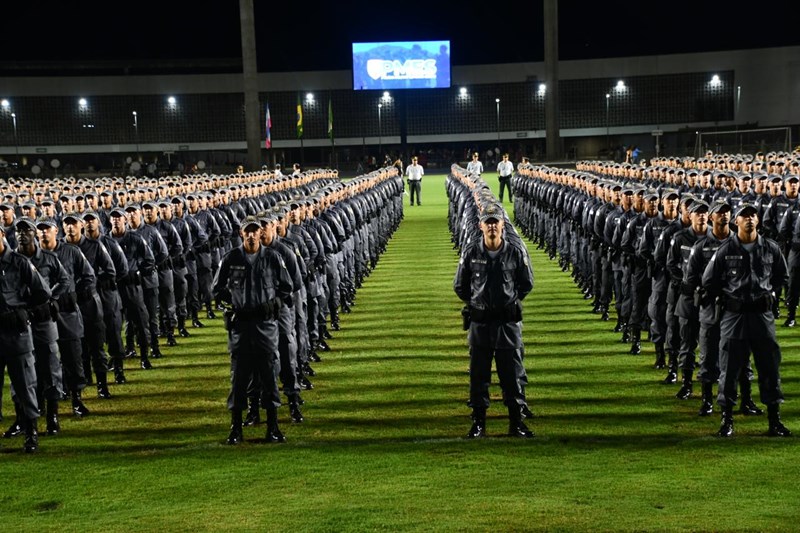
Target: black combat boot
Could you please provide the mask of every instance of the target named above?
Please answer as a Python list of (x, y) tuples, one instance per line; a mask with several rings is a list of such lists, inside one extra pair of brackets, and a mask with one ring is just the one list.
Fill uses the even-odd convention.
[(788, 310), (787, 318), (784, 324), (785, 327), (789, 327), (790, 328), (795, 326), (796, 324), (796, 308), (791, 308), (791, 306)]
[(702, 401), (701, 406), (698, 413), (699, 416), (710, 416), (713, 412), (713, 383), (709, 382), (702, 382)]
[(89, 415), (90, 413), (87, 407), (83, 404), (81, 396), (81, 391), (72, 391), (72, 408), (73, 412), (77, 417), (81, 418)]
[(725, 438), (732, 437), (734, 433), (733, 411), (732, 406), (725, 406), (723, 408), (720, 427), (717, 433), (717, 436)]
[(60, 431), (60, 425), (58, 417), (58, 400), (47, 400), (46, 405), (46, 434), (49, 436), (57, 435)]
[(157, 336), (151, 336), (151, 353), (150, 357), (154, 359), (159, 359), (163, 357), (163, 355), (160, 350), (159, 346), (159, 342)]
[(664, 343), (655, 343), (655, 351), (656, 357), (654, 365), (654, 369), (664, 369), (666, 366), (666, 355), (664, 349)]
[(630, 327), (632, 331), (631, 342), (631, 347), (629, 353), (633, 355), (639, 355), (641, 352), (641, 329), (637, 326)]
[(331, 351), (330, 347), (324, 339), (320, 338), (318, 342), (318, 351), (328, 352)]
[(618, 317), (616, 324), (613, 330), (616, 333), (622, 332), (625, 326), (621, 317)]
[(115, 360), (113, 366), (114, 371), (115, 383), (118, 384), (125, 384), (127, 381), (124, 372), (123, 358), (119, 358)]
[(669, 355), (668, 371), (667, 375), (662, 382), (664, 384), (673, 384), (677, 382), (677, 356), (674, 352), (670, 352)]
[(144, 370), (149, 370), (153, 368), (152, 364), (149, 359), (147, 355), (143, 352), (144, 355), (141, 357), (140, 362), (140, 367)]
[(314, 377), (316, 374), (315, 370), (311, 367), (309, 362), (305, 362), (304, 364), (303, 362), (303, 373), (308, 376)]
[(166, 331), (167, 345), (171, 347), (177, 346), (178, 344), (174, 335), (174, 331), (172, 327), (168, 327)]
[(97, 375), (97, 386), (96, 384), (98, 398), (103, 399), (110, 399), (112, 396), (108, 388), (107, 383), (107, 374), (104, 372), (98, 372)]
[(308, 358), (310, 361), (317, 362), (321, 362), (322, 360), (318, 353), (316, 349), (311, 349), (309, 353)]
[(305, 420), (299, 406), (297, 399), (292, 399), (289, 403), (289, 410), (292, 422), (297, 423), (301, 423)]
[(271, 406), (267, 408), (267, 428), (265, 438), (268, 443), (285, 443), (287, 440), (279, 428), (278, 424), (277, 409), (276, 407)]
[(297, 371), (297, 379), (300, 386), (302, 390), (313, 390), (313, 385), (308, 379), (303, 372), (302, 365), (299, 365)]
[(39, 442), (38, 441), (38, 436), (37, 419), (26, 418), (24, 423), (25, 437), (24, 446), (23, 448), (25, 453), (35, 453), (38, 449)]
[(608, 310), (607, 306), (602, 306), (602, 310), (601, 319), (603, 321), (607, 321), (610, 319)]
[(632, 338), (632, 329), (623, 321), (622, 335), (621, 340), (622, 343), (627, 343), (631, 342)]
[(331, 329), (335, 331), (340, 331), (340, 326), (338, 310), (335, 309), (331, 314)]
[(485, 411), (473, 410), (472, 417), (473, 424), (466, 436), (467, 439), (471, 439), (482, 438), (486, 436), (485, 427), (486, 429), (486, 415)]
[(15, 418), (14, 422), (10, 425), (7, 431), (3, 434), (3, 438), (10, 438), (21, 435), (24, 431), (23, 426), (24, 417), (22, 413), (22, 408), (15, 400), (14, 404), (15, 412)]
[(752, 398), (752, 385), (746, 372), (742, 371), (740, 379), (741, 402), (740, 407), (740, 412), (746, 416), (759, 416), (764, 414), (764, 411), (756, 405)]
[(201, 328), (205, 327), (203, 323), (199, 320), (197, 311), (192, 311), (192, 326), (196, 328)]
[(320, 329), (320, 338), (325, 338), (323, 339), (329, 340), (333, 338), (333, 337), (327, 328), (326, 325), (323, 324)]
[(209, 319), (216, 319), (216, 315), (212, 309), (210, 302), (209, 304), (206, 304), (206, 317)]
[(229, 435), (226, 441), (226, 444), (231, 445), (236, 445), (244, 441), (242, 425), (242, 415), (241, 410), (235, 409), (231, 411), (231, 426)]
[(782, 424), (780, 417), (780, 403), (775, 403), (768, 405), (768, 418), (769, 424), (768, 435), (774, 437), (788, 437), (792, 436), (792, 432)]
[(692, 394), (693, 390), (692, 373), (691, 371), (684, 371), (682, 379), (682, 386), (676, 395), (676, 398), (682, 400), (686, 400), (690, 398)]
[(244, 422), (244, 426), (253, 426), (258, 424), (261, 422), (260, 415), (260, 404), (258, 396), (249, 398), (249, 408), (246, 416)]
[(185, 319), (183, 318), (178, 318), (178, 332), (181, 337), (186, 338), (190, 336), (190, 334), (186, 328)]
[(531, 419), (534, 417), (534, 413), (532, 412), (527, 404), (523, 404), (520, 409), (522, 416), (523, 414), (524, 419)]
[(508, 435), (513, 437), (528, 438), (534, 438), (534, 433), (524, 424), (523, 419), (519, 405), (515, 403), (508, 406), (509, 420), (509, 428)]

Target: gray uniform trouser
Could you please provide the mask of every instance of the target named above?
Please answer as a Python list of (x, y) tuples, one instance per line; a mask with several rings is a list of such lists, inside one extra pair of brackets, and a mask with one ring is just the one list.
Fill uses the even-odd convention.
[[(21, 408), (23, 414), (29, 419), (34, 420), (39, 417), (39, 407), (36, 394), (37, 380), (34, 355), (32, 351), (19, 352), (2, 342), (2, 335), (20, 335), (16, 332), (1, 330), (0, 335), (0, 366), (4, 366), (7, 370), (14, 393), (15, 401)], [(30, 330), (25, 334), (30, 336)]]
[(781, 389), (779, 368), (781, 360), (781, 354), (779, 346), (774, 337), (736, 339), (720, 338), (719, 361), (720, 369), (719, 388), (717, 401), (721, 407), (736, 406), (737, 394), (737, 386), (741, 372), (745, 371), (752, 351), (757, 372), (761, 402), (766, 405), (782, 403), (784, 396)]
[[(261, 405), (267, 408), (276, 408), (281, 405), (278, 384), (277, 380), (280, 372), (280, 364), (278, 346), (278, 330), (277, 321), (273, 320), (260, 321), (263, 328), (269, 332), (266, 338), (262, 337), (262, 332), (256, 329), (254, 322), (242, 321), (234, 325), (232, 330), (228, 332), (231, 357), (231, 389), (227, 402), (228, 409), (242, 411), (248, 407), (248, 389), (254, 374), (258, 375), (261, 385)], [(260, 341), (266, 341), (268, 345), (268, 350), (257, 347), (254, 339), (257, 335)]]

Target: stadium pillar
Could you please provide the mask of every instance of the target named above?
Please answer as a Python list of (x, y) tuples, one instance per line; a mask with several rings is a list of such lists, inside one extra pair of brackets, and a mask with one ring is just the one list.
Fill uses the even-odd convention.
[(261, 168), (261, 126), (262, 114), (260, 108), (258, 93), (258, 75), (257, 68), (253, 0), (239, 0), (242, 49), (243, 75), (245, 110), (245, 129), (247, 145), (247, 164), (250, 170), (257, 170)]
[(544, 54), (547, 90), (545, 102), (546, 144), (546, 154), (548, 161), (555, 161), (560, 159), (560, 144), (558, 60), (558, 0), (544, 0)]

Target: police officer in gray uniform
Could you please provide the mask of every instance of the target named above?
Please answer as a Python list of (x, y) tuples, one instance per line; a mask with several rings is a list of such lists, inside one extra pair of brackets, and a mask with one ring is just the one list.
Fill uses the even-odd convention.
[(522, 319), (522, 301), (533, 288), (533, 276), (528, 257), (522, 248), (510, 245), (503, 237), (504, 214), (501, 206), (493, 204), (486, 207), (480, 217), (480, 228), (484, 237), (466, 248), (462, 254), (454, 281), (454, 289), (459, 298), (469, 306), (470, 382), (470, 401), (473, 424), (466, 438), (477, 438), (485, 436), (486, 412), (489, 406), (489, 390), (492, 358), (496, 361), (497, 371), (509, 415), (509, 435), (521, 437), (534, 437), (523, 421), (522, 408), (526, 405), (523, 387), (519, 378), (524, 374), (518, 354), (522, 347), (521, 325)]
[(718, 248), (705, 270), (702, 279), (702, 288), (712, 298), (718, 298), (723, 311), (720, 321), (719, 388), (717, 401), (722, 410), (722, 419), (718, 436), (729, 437), (734, 434), (733, 411), (737, 398), (737, 383), (752, 353), (758, 373), (760, 399), (768, 408), (769, 436), (791, 437), (791, 432), (780, 420), (780, 405), (784, 398), (780, 384), (780, 370), (781, 352), (776, 338), (773, 308), (777, 290), (787, 281), (787, 265), (776, 242), (757, 234), (758, 215), (754, 204), (742, 203), (734, 213), (738, 231)]
[(286, 442), (278, 426), (277, 409), (281, 404), (277, 381), (280, 369), (278, 344), (279, 340), (277, 319), (282, 302), (290, 297), (292, 290), (292, 282), (282, 260), (278, 254), (261, 246), (260, 236), (261, 225), (257, 217), (248, 217), (242, 222), (241, 231), (243, 245), (232, 250), (223, 257), (213, 283), (212, 294), (220, 301), (231, 305), (232, 309), (226, 312), (226, 327), (228, 331), (228, 344), (231, 357), (231, 391), (227, 402), (231, 415), (231, 428), (227, 444), (238, 444), (243, 440), (242, 423), (242, 412), (247, 406), (247, 390), (252, 374), (257, 372), (261, 380), (262, 393), (261, 402), (267, 409), (267, 426), (266, 439), (268, 443)]
[(45, 304), (49, 301), (51, 294), (50, 289), (29, 261), (8, 247), (4, 238), (6, 229), (0, 223), (0, 360), (7, 369), (11, 383), (15, 391), (25, 434), (24, 451), (33, 454), (38, 448), (37, 420), (40, 415), (36, 395), (37, 381), (27, 309)]

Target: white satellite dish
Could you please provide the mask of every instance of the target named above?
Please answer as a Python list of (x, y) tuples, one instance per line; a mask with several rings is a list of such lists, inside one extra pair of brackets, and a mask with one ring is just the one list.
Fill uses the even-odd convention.
[(55, 169), (59, 168), (61, 164), (59, 159), (53, 159), (52, 161), (51, 159), (50, 166), (54, 169)]
[(135, 173), (141, 169), (141, 165), (138, 161), (134, 161), (130, 166), (131, 171)]
[(41, 166), (37, 165), (33, 165), (31, 168), (31, 172), (35, 175), (39, 175), (41, 172)]
[(206, 163), (203, 161), (201, 160), (197, 162), (197, 168), (202, 170), (203, 169), (206, 167)]

